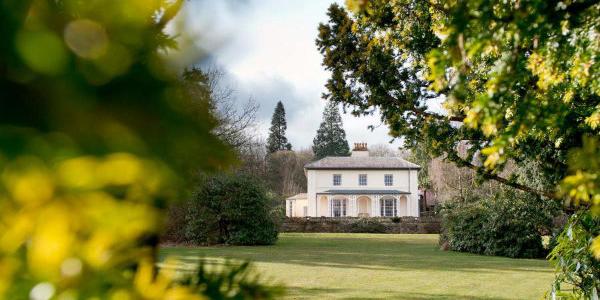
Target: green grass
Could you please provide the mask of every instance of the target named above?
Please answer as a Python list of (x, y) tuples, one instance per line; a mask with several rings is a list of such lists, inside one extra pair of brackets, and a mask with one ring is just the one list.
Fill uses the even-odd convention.
[(539, 299), (550, 286), (553, 278), (552, 268), (546, 260), (516, 259), (483, 256), (438, 250), (437, 235), (344, 234), (280, 234), (280, 240), (273, 246), (241, 247), (200, 247), (196, 248), (168, 247), (161, 249), (161, 257), (175, 256), (185, 261), (193, 261), (201, 257), (219, 261), (224, 258), (251, 260), (261, 276), (270, 282), (284, 284), (287, 288), (287, 296), (291, 299), (496, 299)]

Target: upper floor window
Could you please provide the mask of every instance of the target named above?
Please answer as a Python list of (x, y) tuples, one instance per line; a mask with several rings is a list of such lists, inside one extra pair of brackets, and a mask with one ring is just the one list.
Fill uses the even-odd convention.
[(364, 186), (368, 185), (367, 184), (367, 174), (359, 174), (359, 185)]
[(393, 184), (393, 175), (391, 174), (385, 174), (384, 177), (384, 182), (385, 186), (392, 186)]
[(333, 177), (333, 185), (336, 186), (342, 185), (341, 184), (341, 174), (334, 174)]

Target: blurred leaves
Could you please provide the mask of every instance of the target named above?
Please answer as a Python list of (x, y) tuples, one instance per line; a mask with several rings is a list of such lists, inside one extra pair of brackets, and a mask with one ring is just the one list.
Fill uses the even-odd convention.
[[(256, 274), (251, 266), (248, 262), (226, 261), (211, 261), (207, 259), (201, 259), (192, 262), (193, 268), (188, 268), (186, 272), (179, 277), (178, 282), (187, 286), (192, 286), (199, 290), (210, 299), (217, 299), (221, 300), (232, 299), (270, 299), (276, 296), (281, 296), (284, 290), (279, 287), (271, 287), (267, 288), (261, 284), (261, 279)], [(172, 270), (181, 269), (181, 264), (171, 261), (167, 261), (161, 265), (161, 269)], [(223, 293), (224, 289), (229, 292)]]
[(566, 197), (576, 205), (580, 205), (581, 202), (591, 206), (592, 211), (597, 215), (600, 215), (600, 142), (597, 137), (586, 137), (581, 148), (573, 149), (570, 154), (569, 164), (572, 174), (564, 178), (561, 186), (562, 190)]
[[(215, 171), (226, 167), (232, 160), (232, 152), (211, 133), (216, 123), (210, 112), (209, 99), (189, 96), (176, 71), (169, 68), (163, 50), (175, 47), (172, 38), (163, 31), (164, 27), (177, 13), (183, 1), (151, 0), (118, 1), (114, 0), (88, 1), (67, 0), (51, 1), (42, 0), (14, 1), (0, 2), (0, 35), (3, 40), (0, 50), (0, 258), (0, 299), (89, 299), (204, 299), (206, 290), (201, 280), (184, 284), (178, 281), (176, 272), (155, 269), (155, 255), (166, 203), (188, 195), (188, 184), (198, 171)], [(271, 296), (265, 287), (264, 299)], [(226, 286), (218, 293), (228, 293)]]
[(57, 35), (50, 31), (32, 31), (24, 30), (17, 35), (16, 40), (16, 46), (17, 50), (25, 64), (33, 70), (48, 75), (57, 75), (63, 71), (67, 63), (68, 57), (61, 40)]

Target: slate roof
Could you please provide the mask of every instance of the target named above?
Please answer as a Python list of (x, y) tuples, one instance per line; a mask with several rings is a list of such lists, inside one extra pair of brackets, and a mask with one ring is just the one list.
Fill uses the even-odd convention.
[(305, 169), (361, 169), (365, 170), (374, 169), (401, 169), (405, 170), (412, 169), (417, 170), (421, 168), (419, 165), (412, 163), (400, 158), (394, 157), (334, 157), (330, 156), (305, 165)]
[(364, 194), (362, 195), (371, 194), (411, 194), (408, 192), (396, 190), (351, 190), (347, 189), (341, 190), (342, 189), (338, 190), (327, 190), (323, 192), (317, 193), (320, 194)]
[(286, 199), (287, 200), (294, 200), (303, 199), (307, 199), (307, 193), (301, 193), (297, 194)]

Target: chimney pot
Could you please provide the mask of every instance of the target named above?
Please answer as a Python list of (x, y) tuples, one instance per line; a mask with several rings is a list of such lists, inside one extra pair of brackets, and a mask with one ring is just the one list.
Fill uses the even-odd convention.
[(354, 147), (353, 151), (368, 151), (368, 144), (363, 142), (364, 143), (354, 143)]

